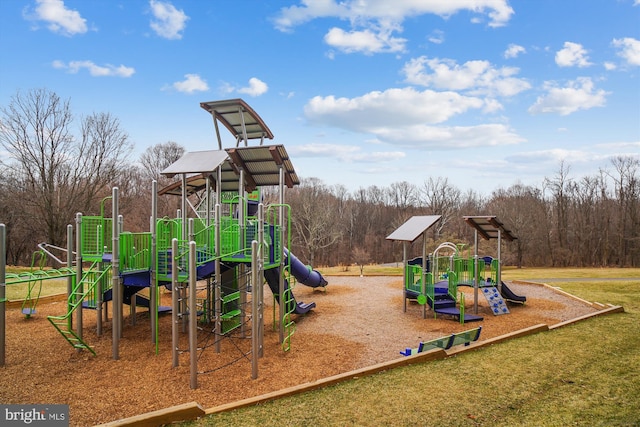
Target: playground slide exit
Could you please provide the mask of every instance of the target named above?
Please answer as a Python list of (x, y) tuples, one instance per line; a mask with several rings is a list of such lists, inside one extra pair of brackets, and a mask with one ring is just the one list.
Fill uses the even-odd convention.
[(291, 268), (291, 274), (295, 277), (297, 281), (305, 285), (313, 288), (326, 286), (327, 282), (321, 274), (316, 270), (312, 269), (300, 261), (295, 255), (291, 253), (285, 247), (284, 251), (285, 257), (285, 264), (290, 264)]

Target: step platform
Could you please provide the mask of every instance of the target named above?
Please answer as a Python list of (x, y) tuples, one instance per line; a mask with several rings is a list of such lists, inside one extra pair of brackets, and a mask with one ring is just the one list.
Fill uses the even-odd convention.
[[(443, 314), (453, 316), (460, 319), (461, 314), (459, 308), (455, 307), (449, 307), (445, 308), (440, 308), (433, 310), (438, 314)], [(484, 317), (471, 314), (465, 313), (462, 320), (464, 323), (478, 321), (482, 321)]]

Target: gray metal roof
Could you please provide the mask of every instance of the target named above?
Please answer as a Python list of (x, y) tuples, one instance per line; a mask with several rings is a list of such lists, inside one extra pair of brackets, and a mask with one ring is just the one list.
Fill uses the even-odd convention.
[(430, 215), (426, 216), (413, 216), (388, 236), (385, 238), (388, 240), (393, 240), (413, 242), (438, 221), (441, 217), (441, 215)]
[[(252, 192), (256, 187), (278, 185), (280, 181), (280, 166), (282, 166), (284, 177), (284, 184), (290, 188), (301, 183), (283, 144), (267, 146), (243, 147), (230, 148), (223, 151), (215, 150), (186, 153), (177, 161), (161, 172), (170, 178), (178, 174), (188, 174), (187, 183), (187, 194), (205, 189), (207, 179), (211, 181), (212, 188), (216, 189), (216, 170), (220, 165), (222, 178), (220, 183), (221, 191), (239, 191), (240, 168), (244, 170), (245, 189)], [(158, 194), (170, 194), (181, 195), (181, 180), (160, 190)]]
[(273, 139), (274, 136), (266, 124), (262, 119), (246, 102), (241, 99), (232, 99), (228, 100), (201, 102), (200, 106), (211, 114), (214, 119), (220, 122), (233, 134), (237, 141), (255, 139)]
[(178, 174), (185, 174), (210, 173), (214, 171), (223, 163), (227, 160), (227, 152), (216, 150), (209, 150), (207, 151), (187, 152), (175, 162), (163, 170), (161, 174), (170, 178)]
[(517, 240), (517, 237), (513, 236), (510, 230), (506, 229), (503, 223), (498, 220), (496, 216), (489, 215), (487, 216), (464, 216), (463, 219), (472, 227), (477, 230), (479, 235), (486, 240), (498, 238), (499, 233), (501, 238), (504, 238), (509, 241)]
[(245, 179), (247, 190), (252, 191), (257, 186), (261, 186), (278, 185), (280, 181), (279, 171), (281, 166), (284, 173), (284, 184), (291, 189), (295, 185), (299, 185), (300, 181), (296, 173), (292, 163), (283, 145), (266, 146), (241, 147), (226, 149), (231, 161), (231, 165), (236, 169), (242, 168), (245, 172)]

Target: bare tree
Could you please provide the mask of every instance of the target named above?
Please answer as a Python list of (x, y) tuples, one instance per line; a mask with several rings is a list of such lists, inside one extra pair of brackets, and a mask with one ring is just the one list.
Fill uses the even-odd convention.
[(0, 126), (0, 144), (9, 154), (7, 166), (16, 178), (15, 186), (10, 189), (14, 197), (21, 197), (21, 207), (30, 215), (32, 227), (41, 227), (43, 236), (50, 244), (63, 245), (66, 240), (66, 225), (72, 222), (76, 211), (89, 211), (100, 197), (110, 191), (108, 187), (122, 167), (132, 147), (127, 135), (120, 127), (119, 121), (107, 113), (95, 113), (82, 120), (80, 139), (71, 134), (72, 116), (69, 101), (62, 100), (58, 95), (45, 89), (36, 89), (25, 93), (19, 92), (11, 98), (9, 105), (1, 109)]
[(545, 233), (545, 226), (544, 222), (546, 211), (541, 192), (536, 188), (520, 184), (516, 184), (505, 190), (495, 190), (489, 204), (492, 209), (492, 213), (498, 216), (508, 227), (517, 238), (512, 244), (516, 249), (513, 261), (519, 269), (523, 266), (526, 253), (530, 263), (532, 258), (539, 262), (545, 255), (540, 253), (540, 245), (534, 244), (544, 239), (539, 236)]
[(387, 193), (390, 205), (395, 207), (403, 211), (415, 206), (418, 200), (418, 192), (416, 186), (406, 181), (392, 183), (388, 189)]
[(292, 221), (298, 246), (307, 253), (310, 265), (314, 265), (316, 255), (319, 251), (329, 247), (336, 243), (342, 237), (342, 231), (335, 219), (335, 199), (323, 183), (317, 178), (302, 179), (301, 185), (294, 190), (287, 192), (292, 210)]
[(360, 277), (364, 276), (363, 275), (364, 266), (370, 261), (370, 257), (368, 252), (364, 248), (360, 247), (356, 247), (353, 252), (353, 259), (355, 263), (359, 266), (360, 273)]
[(434, 227), (434, 240), (437, 240), (443, 229), (459, 212), (462, 197), (459, 189), (449, 183), (447, 178), (438, 177), (438, 178), (429, 177), (424, 183), (422, 190), (423, 201), (432, 215), (442, 215), (441, 219)]
[[(140, 178), (144, 181), (146, 180), (150, 185), (153, 180), (158, 181), (158, 189), (161, 190), (165, 187), (173, 182), (176, 178), (168, 178), (160, 173), (180, 158), (186, 151), (184, 147), (173, 141), (169, 141), (165, 143), (160, 143), (149, 147), (144, 151), (140, 157), (141, 171)], [(159, 198), (158, 203), (158, 216), (171, 216), (179, 209), (181, 203), (179, 197), (168, 196)]]
[(143, 174), (149, 181), (154, 180), (158, 181), (160, 187), (167, 185), (172, 180), (161, 175), (162, 170), (166, 169), (170, 165), (179, 159), (185, 152), (185, 148), (174, 141), (169, 141), (165, 143), (160, 143), (149, 147), (144, 151), (140, 157), (140, 163), (143, 169)]
[(554, 259), (566, 259), (567, 236), (568, 230), (568, 212), (569, 198), (566, 193), (571, 181), (569, 177), (570, 166), (562, 160), (560, 163), (559, 168), (555, 177), (549, 179), (545, 177), (545, 187), (550, 189), (553, 202), (553, 211), (555, 218), (555, 227), (556, 241), (559, 247), (559, 250)]
[(638, 253), (640, 250), (640, 158), (634, 158), (630, 156), (616, 156), (611, 161), (616, 173), (606, 173), (614, 181), (615, 192), (618, 204), (618, 226), (616, 231), (618, 236), (617, 247), (620, 254), (619, 257), (618, 265), (623, 266), (632, 265), (640, 260)]

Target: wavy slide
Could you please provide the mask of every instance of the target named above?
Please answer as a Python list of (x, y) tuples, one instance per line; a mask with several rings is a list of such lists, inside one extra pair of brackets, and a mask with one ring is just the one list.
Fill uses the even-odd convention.
[[(285, 263), (291, 265), (291, 272), (298, 282), (313, 288), (326, 286), (327, 282), (319, 272), (308, 267), (299, 260), (285, 248)], [(272, 292), (279, 303), (279, 290), (280, 268), (272, 268), (264, 271), (264, 276)], [(304, 314), (308, 312), (316, 306), (315, 302), (308, 303), (300, 302), (296, 302), (295, 297), (292, 296), (291, 307), (288, 307), (289, 310), (293, 309), (294, 314)], [(289, 289), (289, 285), (288, 280), (285, 280), (285, 291)]]

